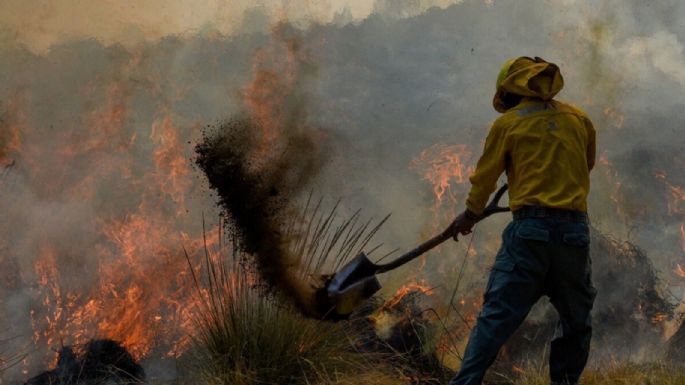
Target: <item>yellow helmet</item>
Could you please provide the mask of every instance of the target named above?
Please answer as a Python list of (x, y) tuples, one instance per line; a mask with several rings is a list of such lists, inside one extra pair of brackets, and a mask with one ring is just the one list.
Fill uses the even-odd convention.
[(512, 66), (516, 60), (519, 58), (512, 58), (505, 62), (503, 66), (501, 68), (497, 78), (496, 87), (496, 91), (498, 91), (502, 85), (505, 79), (508, 75)]
[(498, 75), (496, 85), (496, 91), (493, 101), (493, 106), (498, 112), (505, 113), (508, 109), (503, 100), (504, 96), (508, 93), (516, 94), (526, 97), (533, 97), (545, 100), (551, 100), (563, 87), (563, 79), (557, 65), (553, 63), (550, 63), (539, 57), (532, 58), (523, 56), (517, 58), (509, 59), (502, 67)]

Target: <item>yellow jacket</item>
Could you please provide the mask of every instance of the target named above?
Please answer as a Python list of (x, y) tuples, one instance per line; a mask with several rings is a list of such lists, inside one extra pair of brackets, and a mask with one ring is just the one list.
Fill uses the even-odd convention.
[(514, 211), (525, 205), (530, 205), (583, 211), (587, 211), (586, 199), (589, 191), (589, 172), (595, 163), (595, 131), (591, 122), (585, 113), (576, 107), (551, 99), (564, 85), (556, 65), (537, 59), (531, 64), (532, 59), (527, 60), (515, 67), (508, 77), (498, 80), (498, 88), (494, 103), (496, 107), (502, 107), (500, 99), (508, 90), (515, 89), (517, 94), (526, 96), (520, 104), (508, 110), (494, 122), (486, 139), (483, 153), (470, 180), (472, 185), (466, 204), (468, 210), (479, 215), (483, 210), (491, 193), (495, 190), (497, 181), (502, 172), (506, 170), (509, 187), (509, 206)]

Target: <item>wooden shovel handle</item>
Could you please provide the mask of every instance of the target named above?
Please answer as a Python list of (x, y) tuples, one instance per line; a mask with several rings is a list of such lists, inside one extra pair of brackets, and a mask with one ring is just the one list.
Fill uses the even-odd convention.
[[(377, 273), (383, 273), (394, 269), (407, 263), (449, 239), (453, 237), (453, 234), (448, 227), (446, 230), (423, 243), (394, 260), (394, 261), (378, 266)], [(509, 207), (503, 207), (499, 206), (499, 201), (508, 188), (507, 183), (498, 190), (491, 201), (486, 207), (483, 212), (476, 220), (476, 223), (496, 213), (509, 211)]]

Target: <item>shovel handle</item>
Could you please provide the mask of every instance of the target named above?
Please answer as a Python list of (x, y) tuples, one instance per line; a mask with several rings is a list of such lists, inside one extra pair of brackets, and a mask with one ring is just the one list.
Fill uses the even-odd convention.
[[(409, 262), (428, 251), (434, 248), (440, 244), (453, 237), (454, 235), (449, 228), (423, 243), (389, 263), (378, 266), (377, 273), (382, 273), (392, 270)], [(496, 193), (481, 215), (476, 219), (476, 223), (496, 213), (510, 211), (509, 207), (503, 207), (499, 206), (499, 201), (508, 188), (508, 184), (504, 184)]]

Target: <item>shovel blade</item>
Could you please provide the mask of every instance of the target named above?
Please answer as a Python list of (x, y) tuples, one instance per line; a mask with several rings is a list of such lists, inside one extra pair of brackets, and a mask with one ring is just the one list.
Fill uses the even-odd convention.
[(375, 294), (381, 287), (380, 283), (374, 274), (377, 270), (377, 265), (370, 261), (363, 251), (349, 262), (333, 277), (328, 285), (327, 290), (328, 297), (330, 301), (335, 307), (335, 312), (339, 315), (349, 315), (366, 300)]
[(370, 276), (355, 282), (339, 292), (331, 299), (335, 306), (335, 312), (340, 316), (348, 316), (357, 309), (368, 299), (381, 289), (380, 281), (374, 276)]

